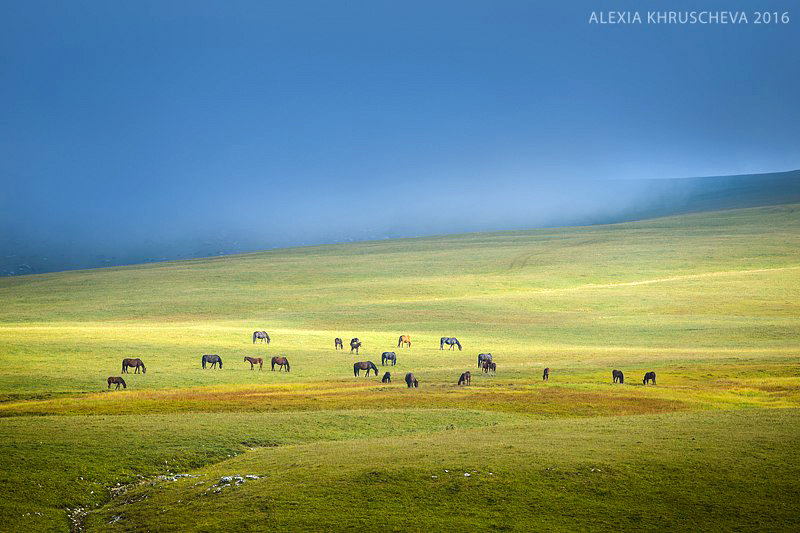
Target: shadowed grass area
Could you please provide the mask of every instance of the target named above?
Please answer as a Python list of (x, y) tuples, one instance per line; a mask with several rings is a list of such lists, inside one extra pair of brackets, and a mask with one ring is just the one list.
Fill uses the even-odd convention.
[[(606, 226), (452, 236), (282, 250), (222, 258), (0, 279), (0, 491), (8, 495), (0, 508), (0, 517), (10, 528), (67, 529), (67, 508), (88, 508), (86, 523), (100, 529), (110, 522), (125, 529), (208, 529), (312, 529), (342, 527), (361, 529), (528, 529), (602, 529), (660, 526), (679, 529), (784, 528), (797, 514), (790, 443), (797, 443), (800, 365), (800, 209), (788, 206), (718, 212)], [(237, 489), (242, 497), (196, 495), (186, 480), (132, 488), (128, 493), (147, 500), (111, 499), (112, 486), (221, 462), (207, 474), (248, 465), (266, 478)], [(353, 377), (353, 362), (379, 359), (383, 351), (398, 352), (389, 386), (377, 377)], [(442, 463), (466, 470), (496, 468), (499, 477), (477, 490), (463, 479), (430, 478)], [(124, 357), (142, 357), (148, 372), (126, 375), (127, 391), (106, 391), (106, 378), (119, 375)], [(359, 355), (334, 350), (333, 339), (358, 337), (365, 343)], [(475, 362), (479, 352), (493, 352), (498, 375), (482, 375)], [(201, 369), (200, 357), (207, 352), (221, 355), (224, 369)], [(464, 351), (438, 350), (441, 336), (458, 336)], [(289, 357), (291, 373), (269, 371), (271, 356)], [(253, 330), (269, 330), (272, 344), (252, 344)], [(251, 371), (243, 356), (264, 357), (265, 371)], [(402, 377), (411, 370), (420, 381), (420, 389), (407, 390)], [(358, 507), (360, 499), (379, 509), (384, 523)], [(651, 370), (658, 374), (658, 385), (642, 386), (642, 375)], [(472, 387), (455, 386), (464, 370), (473, 372)], [(610, 384), (613, 368), (625, 371), (625, 385)], [(411, 334), (412, 348), (397, 348), (399, 334)], [(707, 434), (706, 444), (697, 449), (686, 439)], [(746, 516), (746, 503), (753, 502), (766, 511)], [(421, 504), (435, 495), (439, 514)], [(549, 383), (541, 382), (543, 367), (552, 369)]]
[[(799, 411), (745, 411), (526, 422), (475, 429), (457, 429), (436, 434), (364, 439), (333, 443), (325, 442), (256, 450), (196, 472), (201, 477), (134, 489), (90, 520), (97, 529), (139, 527), (163, 530), (182, 530), (189, 522), (199, 529), (430, 529), (576, 530), (581, 529), (616, 531), (623, 529), (678, 530), (785, 530), (800, 513), (799, 465), (793, 461), (800, 438)], [(215, 492), (210, 487), (224, 475), (255, 474), (262, 478)], [(234, 508), (240, 511), (234, 514), (215, 511)]]

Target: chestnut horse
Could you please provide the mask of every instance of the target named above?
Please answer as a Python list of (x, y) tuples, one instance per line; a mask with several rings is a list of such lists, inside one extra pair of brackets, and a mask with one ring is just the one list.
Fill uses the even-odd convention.
[(369, 360), (365, 362), (355, 362), (353, 368), (354, 372), (354, 376), (358, 377), (361, 370), (366, 370), (366, 376), (369, 376), (370, 369), (374, 371), (374, 375), (377, 376), (378, 370), (375, 364)]
[(243, 361), (248, 362), (251, 364), (251, 370), (254, 370), (254, 365), (257, 364), (259, 365), (259, 369), (262, 370), (263, 362), (263, 358), (255, 358), (247, 356), (245, 356)]
[(290, 372), (290, 365), (288, 359), (282, 356), (279, 357), (277, 356), (272, 358), (271, 363), (272, 371), (274, 371), (276, 363), (279, 367), (279, 371), (283, 370), (284, 365), (286, 368), (286, 372)]
[(110, 389), (112, 384), (116, 384), (115, 390), (118, 390), (121, 384), (126, 390), (126, 384), (123, 378), (121, 377), (115, 377), (111, 376), (113, 377), (108, 377), (107, 384), (108, 382), (108, 389)]
[(122, 373), (129, 373), (128, 370), (129, 367), (134, 367), (135, 369), (134, 373), (139, 373), (140, 367), (143, 374), (147, 372), (144, 363), (138, 358), (127, 358), (122, 360)]
[(410, 336), (406, 335), (401, 335), (399, 338), (398, 342), (397, 347), (405, 346), (406, 347), (410, 347), (411, 345), (411, 340)]

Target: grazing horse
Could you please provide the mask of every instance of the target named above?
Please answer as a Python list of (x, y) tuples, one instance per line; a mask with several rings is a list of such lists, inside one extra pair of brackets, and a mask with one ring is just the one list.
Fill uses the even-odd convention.
[(405, 346), (410, 348), (411, 344), (411, 340), (410, 336), (406, 335), (401, 335), (399, 338), (398, 342), (397, 347)]
[(343, 349), (343, 343), (342, 339), (337, 337), (334, 342), (335, 342), (335, 349)]
[(259, 339), (263, 342), (270, 344), (271, 339), (270, 338), (267, 332), (263, 331), (255, 331), (253, 334), (253, 343), (255, 343), (257, 339)]
[(447, 349), (452, 350), (456, 345), (458, 348), (460, 352), (463, 348), (457, 338), (451, 337), (442, 337), (440, 340), (440, 350), (442, 350), (444, 345), (446, 344), (450, 347)]
[(484, 362), (491, 362), (492, 360), (492, 354), (490, 353), (485, 353), (483, 354), (479, 354), (477, 360), (477, 366), (478, 368), (482, 368)]
[(458, 381), (458, 385), (470, 385), (471, 383), (471, 374), (468, 370), (467, 372), (462, 373)]
[(135, 369), (134, 373), (139, 373), (140, 367), (143, 374), (147, 372), (144, 363), (138, 358), (127, 358), (122, 360), (122, 373), (129, 373), (128, 370), (129, 367), (134, 367)]
[(115, 390), (119, 390), (120, 385), (122, 385), (125, 390), (126, 388), (126, 384), (123, 378), (121, 377), (115, 377), (111, 376), (113, 377), (108, 377), (107, 384), (108, 382), (108, 389), (110, 389), (112, 384), (116, 384)]
[(246, 356), (245, 355), (244, 360), (245, 362), (249, 362), (251, 365), (251, 370), (254, 370), (254, 365), (257, 364), (259, 365), (259, 369), (262, 370), (263, 364), (263, 358), (257, 358)]
[(378, 370), (375, 364), (369, 360), (365, 362), (355, 362), (353, 368), (354, 372), (354, 376), (358, 377), (361, 370), (366, 370), (366, 376), (369, 376), (370, 369), (374, 371), (374, 375), (377, 376)]
[(354, 339), (356, 342), (351, 341), (351, 345), (350, 343), (351, 348), (350, 352), (352, 353), (355, 349), (356, 354), (360, 353), (359, 352), (359, 349), (362, 345), (362, 343), (356, 339)]
[(391, 373), (387, 371), (388, 372), (385, 372), (381, 380), (382, 383), (391, 383)]
[(218, 363), (221, 370), (223, 366), (222, 360), (219, 355), (213, 354), (206, 354), (202, 356), (202, 368), (205, 369), (208, 362), (211, 366), (211, 368), (215, 368)]
[(543, 372), (543, 379), (544, 381), (548, 381), (549, 379), (549, 371), (550, 371), (549, 367), (547, 368), (545, 368)]
[(418, 380), (415, 377), (413, 373), (409, 372), (410, 373), (407, 373), (405, 377), (405, 381), (407, 384), (408, 388), (418, 388), (419, 384)]
[(396, 363), (396, 356), (395, 352), (383, 352), (382, 357), (381, 355), (382, 365), (383, 366), (389, 361), (391, 361), (393, 367)]
[(488, 374), (491, 370), (491, 372), (496, 374), (496, 363), (495, 363), (491, 361), (484, 361), (483, 366), (483, 371)]
[(286, 372), (290, 372), (290, 366), (289, 362), (287, 358), (282, 356), (276, 356), (271, 359), (271, 368), (273, 372), (276, 364), (279, 365), (279, 371), (283, 370), (284, 365), (286, 368)]
[(623, 372), (616, 369), (612, 371), (613, 382), (615, 383), (619, 382), (621, 384), (625, 383), (624, 382), (624, 377)]
[(644, 376), (643, 383), (646, 385), (650, 380), (655, 386), (656, 382), (656, 373), (652, 371), (648, 371)]

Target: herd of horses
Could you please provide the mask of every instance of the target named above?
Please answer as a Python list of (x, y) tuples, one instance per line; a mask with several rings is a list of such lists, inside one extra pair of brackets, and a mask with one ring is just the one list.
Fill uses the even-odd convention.
[[(482, 353), (477, 356), (477, 367), (487, 374), (496, 374), (497, 367), (491, 353)], [(134, 373), (146, 374), (146, 368), (141, 358), (125, 358), (122, 362), (122, 374), (128, 374), (130, 368), (134, 368)], [(353, 368), (354, 376), (358, 377), (363, 370), (368, 377), (372, 371), (377, 378), (378, 374), (378, 367), (371, 361), (354, 362)], [(203, 354), (201, 361), (202, 369), (209, 367), (222, 369), (223, 363), (222, 358), (216, 354)], [(290, 372), (290, 364), (287, 358), (283, 356), (276, 356), (271, 358), (271, 371), (278, 365), (278, 371)], [(443, 350), (445, 345), (451, 350), (458, 348), (461, 352), (462, 346), (458, 339), (454, 337), (441, 337), (439, 350)], [(383, 352), (381, 356), (381, 366), (389, 365), (395, 366), (397, 362), (397, 354), (393, 352)], [(115, 390), (119, 390), (120, 384), (126, 390), (127, 385), (124, 379), (118, 376), (112, 376), (107, 379), (108, 389), (115, 385)], [(252, 337), (253, 343), (260, 341), (270, 345), (271, 339), (266, 331), (254, 331)], [(249, 363), (252, 371), (258, 364), (259, 370), (263, 370), (263, 358), (245, 356), (243, 361)], [(408, 388), (419, 388), (419, 382), (412, 372), (408, 372), (404, 378)], [(457, 382), (458, 386), (470, 386), (472, 374), (468, 371), (461, 374)], [(357, 353), (363, 344), (358, 337), (350, 339), (350, 353)], [(644, 375), (643, 384), (656, 384), (656, 373), (648, 370)], [(612, 371), (612, 382), (624, 384), (624, 376), (622, 371), (616, 369)], [(397, 347), (411, 347), (411, 337), (407, 335), (401, 335), (398, 340)], [(391, 372), (386, 371), (381, 379), (381, 383), (391, 383)], [(343, 340), (338, 337), (334, 339), (335, 350), (343, 349)], [(550, 368), (544, 368), (542, 380), (549, 381)]]

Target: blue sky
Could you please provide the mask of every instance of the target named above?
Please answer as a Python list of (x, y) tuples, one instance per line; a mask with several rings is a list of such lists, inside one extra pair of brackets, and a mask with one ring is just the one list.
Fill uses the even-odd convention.
[[(800, 11), (792, 1), (747, 1), (393, 1), (362, 1), (222, 2), (5, 2), (0, 9), (0, 174), (0, 222), (7, 249), (24, 244), (102, 253), (128, 247), (144, 250), (152, 244), (216, 238), (240, 240), (246, 248), (365, 238), (542, 225), (568, 208), (580, 213), (636, 199), (602, 194), (601, 180), (680, 177), (777, 171), (800, 167)], [(587, 24), (592, 9), (746, 9), (750, 14), (755, 8), (792, 14), (789, 26), (600, 26)]]

